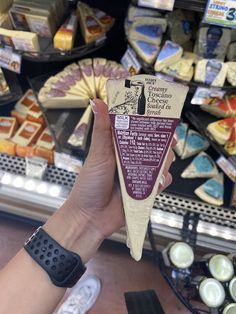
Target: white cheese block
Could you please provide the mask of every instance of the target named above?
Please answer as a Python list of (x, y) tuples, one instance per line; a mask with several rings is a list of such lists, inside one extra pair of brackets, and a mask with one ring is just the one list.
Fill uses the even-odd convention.
[(153, 64), (156, 59), (160, 49), (157, 45), (151, 44), (145, 41), (141, 40), (131, 40), (130, 38), (129, 42), (139, 57), (148, 64)]
[(226, 119), (215, 121), (217, 122), (210, 123), (207, 127), (207, 129), (208, 131), (217, 142), (222, 145), (226, 143), (226, 142), (229, 138), (231, 133), (231, 131), (236, 121), (236, 119), (234, 118), (226, 118)]
[(86, 108), (88, 105), (89, 101), (89, 97), (67, 94), (64, 92), (60, 90), (56, 89), (51, 89), (47, 87), (43, 87), (40, 91), (38, 97), (38, 98), (41, 103), (45, 108), (59, 109), (80, 108)]
[(47, 127), (42, 133), (38, 139), (36, 143), (36, 146), (39, 146), (49, 150), (53, 150), (55, 146), (55, 143), (52, 137), (50, 130)]
[(99, 86), (100, 80), (103, 74), (104, 68), (107, 62), (107, 59), (103, 58), (93, 58), (93, 65), (94, 77), (96, 93), (100, 92), (99, 91)]
[(176, 152), (178, 156), (181, 156), (183, 153), (184, 148), (186, 140), (188, 128), (188, 124), (186, 123), (179, 123), (179, 124), (176, 128), (176, 132), (178, 139), (176, 146), (173, 148), (175, 152)]
[(136, 17), (155, 17), (160, 17), (162, 16), (161, 13), (156, 10), (145, 8), (138, 7), (130, 5), (128, 9), (128, 15), (127, 13), (128, 21), (129, 22), (133, 22)]
[(194, 79), (196, 82), (200, 82), (211, 86), (222, 87), (224, 84), (226, 77), (228, 69), (228, 65), (227, 64), (215, 59), (203, 59), (199, 61), (198, 62), (195, 70), (195, 74)]
[(227, 80), (232, 86), (236, 86), (236, 62), (227, 62), (228, 69), (227, 74)]
[(182, 178), (211, 178), (215, 177), (218, 173), (217, 167), (216, 167), (215, 163), (209, 155), (204, 152), (201, 152), (200, 154), (196, 156), (190, 164), (183, 172), (181, 175)]
[(202, 185), (195, 190), (194, 193), (202, 200), (213, 205), (219, 206), (223, 205), (224, 191), (223, 173), (219, 173), (217, 176), (207, 181)]
[(227, 50), (229, 44), (231, 40), (231, 30), (226, 28), (213, 25), (208, 25), (210, 26), (204, 26), (200, 27), (197, 43), (198, 47), (198, 52), (199, 56), (200, 56), (207, 59), (213, 59), (224, 60)]
[(195, 131), (190, 129), (188, 132), (184, 147), (184, 150), (182, 154), (181, 159), (185, 159), (195, 155), (202, 151), (206, 150), (209, 146), (209, 142), (207, 141), (205, 137), (204, 137), (199, 133)]
[(228, 47), (227, 55), (227, 59), (230, 61), (236, 61), (236, 42), (232, 42)]
[(78, 62), (82, 75), (83, 78), (88, 87), (90, 92), (89, 96), (91, 97), (89, 98), (95, 98), (96, 96), (96, 92), (94, 76), (93, 67), (93, 62), (91, 58), (85, 58), (87, 59), (82, 59), (82, 60)]
[(154, 66), (155, 71), (160, 71), (166, 67), (168, 67), (173, 64), (177, 62), (181, 57), (183, 53), (183, 50), (181, 46), (179, 46), (179, 45), (167, 40), (161, 50), (158, 56)]
[(92, 111), (91, 106), (88, 106), (78, 123), (69, 139), (68, 138), (68, 143), (74, 147), (79, 148), (85, 151), (87, 139), (89, 131), (91, 125), (92, 115)]

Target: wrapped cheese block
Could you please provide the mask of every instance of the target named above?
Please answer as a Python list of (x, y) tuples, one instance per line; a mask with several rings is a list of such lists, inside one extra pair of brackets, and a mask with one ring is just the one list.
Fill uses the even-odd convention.
[(182, 47), (168, 40), (167, 40), (161, 50), (158, 56), (154, 66), (155, 71), (160, 71), (169, 66), (177, 62), (181, 57), (183, 53), (183, 51)]
[(132, 23), (136, 17), (160, 17), (162, 16), (161, 13), (156, 10), (145, 8), (138, 7), (130, 5), (128, 9), (128, 15), (127, 13), (128, 19), (128, 21)]
[(87, 139), (91, 124), (92, 114), (91, 106), (88, 106), (78, 123), (74, 130), (72, 134), (69, 138), (67, 142), (74, 147), (78, 148), (85, 151)]
[(12, 110), (11, 112), (11, 116), (15, 118), (16, 118), (18, 124), (21, 124), (19, 125), (23, 124), (27, 117), (26, 114), (21, 113), (21, 112), (16, 110)]
[(188, 125), (187, 123), (179, 123), (177, 127), (176, 128), (176, 133), (178, 138), (176, 146), (173, 148), (177, 155), (181, 157), (183, 153), (186, 140), (187, 137)]
[(228, 47), (227, 55), (227, 59), (230, 61), (236, 61), (236, 42), (232, 42)]
[(17, 128), (17, 123), (16, 118), (12, 117), (0, 117), (0, 139), (10, 139), (14, 134)]
[(181, 177), (184, 178), (211, 178), (215, 177), (218, 173), (217, 167), (216, 166), (214, 162), (210, 156), (204, 152), (201, 152), (200, 154), (196, 156), (187, 168), (182, 172)]
[(229, 138), (226, 143), (224, 148), (225, 148), (226, 151), (231, 155), (236, 155), (236, 122), (233, 126), (232, 130), (231, 128), (231, 133)]
[(51, 150), (38, 146), (35, 147), (34, 156), (35, 156), (43, 158), (47, 160), (49, 164), (53, 164), (54, 162), (54, 152), (55, 151)]
[(90, 98), (94, 98), (96, 97), (96, 93), (94, 77), (93, 67), (93, 63), (91, 58), (87, 58), (78, 62), (83, 78), (89, 89), (90, 93)]
[(59, 29), (55, 35), (54, 38), (54, 48), (60, 49), (63, 50), (71, 50), (73, 47), (76, 34), (78, 21), (75, 13), (72, 13), (68, 19), (65, 22)]
[(219, 173), (217, 176), (207, 181), (202, 185), (195, 190), (194, 193), (202, 200), (213, 205), (219, 206), (223, 205), (224, 191), (223, 173)]
[(126, 222), (127, 235), (128, 239), (127, 244), (130, 248), (132, 257), (136, 260), (140, 260), (142, 253), (142, 249), (151, 212), (153, 206), (166, 159), (188, 90), (188, 87), (160, 80), (151, 75), (137, 75), (128, 79), (112, 80), (108, 80), (107, 87), (109, 110), (112, 128), (119, 177)]
[(217, 117), (226, 117), (231, 115), (230, 107), (225, 99), (213, 98), (212, 98), (208, 104), (204, 105), (201, 106), (201, 109)]
[(157, 45), (149, 43), (145, 41), (141, 40), (131, 40), (130, 38), (129, 42), (139, 57), (143, 60), (148, 64), (153, 64), (156, 59), (160, 49)]
[(99, 89), (100, 80), (103, 74), (104, 68), (107, 62), (108, 61), (104, 58), (93, 58), (93, 64), (94, 78), (95, 88), (98, 93)]
[(41, 147), (49, 150), (53, 150), (55, 146), (55, 143), (51, 134), (50, 130), (47, 128), (46, 127), (39, 137), (36, 143), (36, 146), (40, 146)]
[(234, 118), (228, 118), (221, 120), (211, 123), (207, 126), (207, 129), (208, 131), (217, 142), (222, 145), (226, 143), (226, 142), (229, 138), (231, 133), (231, 128), (232, 130), (234, 123), (235, 125), (236, 119)]
[(41, 124), (43, 128), (45, 125), (45, 121), (41, 110), (38, 104), (36, 103), (35, 103), (30, 106), (28, 111), (26, 117), (27, 120)]
[(209, 146), (209, 143), (205, 137), (204, 137), (199, 133), (193, 130), (189, 130), (187, 136), (185, 143), (184, 149), (182, 154), (181, 159), (185, 159), (195, 155), (202, 151), (206, 150)]
[(100, 25), (101, 25), (105, 32), (109, 31), (113, 25), (115, 21), (116, 20), (109, 15), (101, 10), (96, 8), (92, 8), (92, 12), (93, 12)]
[(28, 146), (24, 146), (17, 144), (16, 147), (16, 155), (23, 158), (29, 157), (33, 157), (35, 152), (35, 146), (33, 145)]
[(16, 110), (26, 115), (28, 113), (29, 109), (33, 104), (37, 103), (37, 101), (32, 90), (30, 88), (15, 105), (15, 110)]
[(198, 61), (195, 72), (195, 75), (194, 80), (197, 82), (205, 83), (205, 84), (218, 87), (222, 87), (224, 84), (226, 77), (228, 69), (228, 65), (227, 64), (215, 59), (209, 60), (205, 59), (201, 59), (203, 60)]
[(35, 142), (39, 136), (42, 129), (42, 127), (40, 124), (28, 121), (25, 121), (21, 126), (13, 137), (12, 140), (13, 142), (22, 146), (27, 146), (32, 144), (35, 143)]
[(15, 156), (16, 154), (16, 144), (9, 140), (4, 139), (0, 139), (0, 153), (6, 154), (8, 155)]
[(10, 93), (10, 90), (5, 78), (4, 73), (3, 74), (1, 67), (0, 70), (0, 96), (6, 95)]
[(227, 62), (228, 69), (227, 74), (227, 80), (232, 86), (236, 86), (236, 62)]

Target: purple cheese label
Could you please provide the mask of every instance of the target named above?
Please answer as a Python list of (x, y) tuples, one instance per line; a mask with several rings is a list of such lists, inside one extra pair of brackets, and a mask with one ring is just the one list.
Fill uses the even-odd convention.
[(174, 132), (179, 121), (179, 119), (173, 118), (168, 118), (133, 115), (127, 115), (111, 114), (110, 115), (113, 133), (121, 166), (127, 192), (130, 197), (137, 200), (142, 200), (147, 198), (151, 194), (172, 139)]
[(82, 77), (81, 74), (79, 67), (78, 69), (73, 69), (70, 73), (70, 75), (75, 79), (73, 80), (80, 81)]
[(94, 73), (95, 77), (99, 77), (100, 76), (103, 74), (104, 66), (106, 65), (102, 64), (94, 64), (93, 69), (94, 69)]
[(56, 89), (52, 88), (48, 93), (48, 96), (51, 97), (64, 97), (66, 96), (65, 92), (64, 92), (61, 90)]
[(92, 65), (82, 65), (81, 68), (82, 72), (87, 76), (91, 76), (93, 71)]

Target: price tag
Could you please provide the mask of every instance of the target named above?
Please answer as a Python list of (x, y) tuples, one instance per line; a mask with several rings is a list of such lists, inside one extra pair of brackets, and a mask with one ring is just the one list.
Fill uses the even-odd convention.
[(225, 91), (220, 89), (214, 88), (210, 88), (198, 87), (196, 90), (194, 95), (191, 101), (191, 104), (198, 105), (206, 105), (210, 103), (212, 97), (213, 98), (218, 98), (222, 99), (224, 97), (225, 93)]
[(141, 69), (141, 65), (137, 58), (135, 53), (134, 50), (129, 47), (128, 47), (124, 55), (121, 60), (122, 65), (123, 65), (128, 72), (132, 75), (135, 75), (139, 73)]
[(231, 163), (230, 159), (226, 159), (224, 156), (220, 156), (217, 160), (216, 162), (217, 164), (228, 177), (234, 182), (236, 181), (236, 168), (232, 162)]
[(152, 8), (164, 10), (172, 11), (174, 6), (175, 0), (164, 0), (166, 1), (160, 0), (139, 0), (138, 3), (139, 6), (149, 7)]
[(4, 68), (17, 73), (19, 74), (21, 71), (21, 55), (14, 52), (12, 50), (10, 47), (0, 47), (0, 67)]
[(235, 28), (236, 28), (236, 1), (234, 0), (208, 0), (208, 2), (203, 20), (206, 23), (213, 24), (226, 27)]

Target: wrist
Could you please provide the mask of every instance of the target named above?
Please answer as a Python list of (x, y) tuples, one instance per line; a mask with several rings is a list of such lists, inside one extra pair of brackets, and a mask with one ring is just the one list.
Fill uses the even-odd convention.
[(65, 202), (65, 203), (46, 223), (42, 228), (63, 247), (80, 255), (81, 258), (84, 264), (94, 255), (104, 239), (102, 235), (92, 223), (89, 220), (86, 216), (79, 212), (74, 215), (73, 214), (74, 211), (70, 209), (70, 205), (69, 202)]

